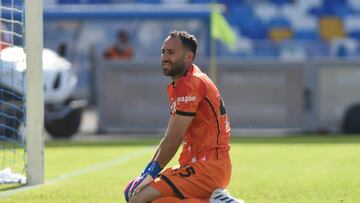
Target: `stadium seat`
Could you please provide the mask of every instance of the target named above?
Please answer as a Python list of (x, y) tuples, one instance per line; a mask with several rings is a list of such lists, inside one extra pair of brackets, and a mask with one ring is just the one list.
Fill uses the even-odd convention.
[(348, 36), (355, 39), (360, 40), (360, 30), (358, 31), (353, 31), (348, 34)]
[[(246, 2), (243, 1), (245, 0), (219, 0), (216, 2), (223, 4), (225, 4), (229, 6), (239, 5), (242, 4), (242, 5), (246, 3)], [(213, 2), (212, 0), (209, 1)]]
[(265, 24), (259, 19), (255, 17), (251, 18), (249, 18), (241, 22), (240, 27), (241, 32), (243, 35), (252, 39), (266, 39), (267, 37), (267, 28)]
[(360, 10), (360, 1), (358, 0), (347, 0), (347, 5), (348, 3), (349, 7), (353, 8), (354, 10), (359, 12)]
[(270, 19), (270, 21), (269, 21), (267, 26), (270, 28), (287, 28), (291, 27), (291, 25), (290, 21), (286, 18), (282, 16), (275, 16), (275, 17)]
[(360, 15), (350, 15), (352, 16), (348, 16), (344, 18), (344, 28), (347, 33), (350, 33), (356, 31), (360, 31)]
[(322, 5), (322, 1), (324, 0), (297, 0), (295, 3), (296, 7), (297, 7), (303, 11), (304, 13), (308, 12), (310, 8), (319, 7)]
[(272, 3), (277, 5), (281, 5), (293, 3), (295, 1), (293, 0), (271, 0)]
[(305, 43), (303, 41), (303, 44), (306, 48), (307, 53), (307, 57), (310, 59), (315, 59), (327, 57), (330, 55), (329, 47), (329, 43), (326, 42), (321, 40), (317, 40), (313, 41), (309, 41)]
[(253, 21), (253, 11), (251, 6), (247, 5), (231, 5), (233, 6), (228, 6), (228, 10), (226, 11), (225, 16), (229, 23), (234, 26), (240, 28), (238, 29), (242, 32), (244, 31), (244, 27), (255, 26), (257, 25), (249, 25), (248, 21)]
[(280, 7), (280, 14), (285, 17), (289, 20), (291, 21), (295, 19), (300, 18), (303, 16), (305, 16), (306, 12), (305, 12), (297, 6), (294, 4), (290, 4), (288, 5), (284, 5)]
[(326, 7), (336, 7), (338, 6), (347, 4), (347, 0), (324, 0), (322, 3), (323, 6)]
[(87, 3), (90, 4), (108, 4), (112, 2), (109, 0), (87, 0)]
[(279, 42), (288, 39), (292, 38), (293, 34), (291, 30), (288, 28), (271, 28), (268, 33), (268, 38), (276, 42)]
[(279, 56), (281, 60), (289, 61), (293, 61), (302, 60), (306, 59), (307, 55), (306, 54), (306, 49), (302, 42), (298, 42), (293, 40), (288, 40), (281, 43), (279, 52)]
[(253, 54), (253, 40), (250, 39), (245, 37), (240, 37), (240, 38), (237, 43), (238, 43), (238, 44), (237, 48), (238, 46), (239, 52), (243, 55), (249, 55)]
[(357, 53), (359, 46), (358, 41), (354, 39), (348, 38), (343, 38), (341, 39), (335, 39), (331, 41), (330, 46), (330, 50), (332, 54), (332, 56), (343, 57), (348, 57), (355, 56)]
[(23, 0), (1, 0), (1, 4), (4, 5), (12, 5), (10, 4), (18, 5), (22, 5), (23, 4)]
[(346, 34), (345, 33), (341, 19), (335, 16), (324, 16), (319, 19), (319, 28), (320, 36), (324, 39), (328, 41), (330, 41), (337, 38), (344, 38)]
[(298, 18), (293, 18), (290, 23), (291, 23), (291, 27), (295, 30), (317, 30), (318, 26), (317, 18), (314, 17), (309, 15), (303, 15), (301, 16), (296, 17)]
[(58, 0), (58, 4), (81, 4), (81, 0)]
[(227, 6), (228, 11), (227, 12), (233, 17), (238, 19), (236, 20), (242, 20), (253, 16), (253, 9), (250, 5), (244, 4), (232, 4)]
[(309, 8), (308, 13), (313, 16), (317, 18), (319, 18), (323, 16), (332, 15), (333, 15), (333, 12), (328, 10), (330, 9), (329, 8), (319, 7), (312, 7), (314, 8)]
[(161, 3), (168, 4), (185, 4), (190, 2), (187, 0), (161, 0)]
[(259, 18), (263, 21), (265, 22), (270, 20), (278, 15), (279, 15), (279, 7), (274, 5), (275, 4), (265, 3), (259, 3), (254, 5), (254, 15)]
[[(212, 2), (211, 0), (191, 0), (191, 3), (207, 3), (208, 4)], [(176, 0), (174, 0), (174, 1), (175, 1)]]
[(312, 40), (316, 41), (314, 40), (319, 40), (320, 38), (318, 33), (317, 30), (294, 30), (293, 33), (293, 38), (296, 40)]
[(356, 10), (348, 5), (346, 4), (342, 4), (344, 5), (339, 5), (335, 7), (334, 12), (335, 15), (340, 17), (342, 18), (356, 14)]
[(159, 4), (162, 2), (159, 0), (135, 0), (139, 3), (150, 4)]
[(244, 36), (240, 36), (238, 39), (237, 44), (237, 50), (235, 51), (231, 51), (229, 48), (229, 47), (222, 43), (219, 43), (218, 50), (218, 52), (217, 52), (219, 56), (225, 56), (241, 58), (245, 58), (251, 56), (253, 56), (254, 52), (253, 44), (253, 40), (245, 37)]
[(279, 55), (279, 50), (277, 44), (270, 41), (271, 42), (259, 41), (255, 41), (254, 46), (254, 56), (260, 59), (275, 58), (277, 58)]
[(344, 17), (356, 13), (354, 9), (347, 4), (346, 3), (345, 1), (341, 0), (328, 0), (324, 1), (322, 6), (321, 7), (313, 8), (310, 12), (314, 15), (319, 17), (327, 15), (334, 15), (340, 17)]

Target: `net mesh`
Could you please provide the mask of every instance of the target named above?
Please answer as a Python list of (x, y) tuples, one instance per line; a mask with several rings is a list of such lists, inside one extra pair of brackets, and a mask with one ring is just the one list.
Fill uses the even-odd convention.
[(24, 25), (23, 21), (24, 17), (24, 0), (0, 0), (0, 176), (3, 174), (13, 173), (25, 174), (26, 170), (25, 147), (24, 131), (25, 123), (25, 70), (25, 55), (24, 51), (20, 52), (8, 51), (14, 47), (24, 50)]

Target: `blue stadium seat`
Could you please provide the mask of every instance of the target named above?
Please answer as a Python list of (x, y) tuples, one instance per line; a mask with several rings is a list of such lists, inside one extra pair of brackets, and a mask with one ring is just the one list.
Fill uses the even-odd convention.
[(356, 31), (353, 31), (349, 33), (348, 32), (348, 36), (358, 40), (360, 40), (360, 30)]
[(292, 16), (292, 18), (288, 18), (291, 20), (291, 26), (293, 30), (317, 30), (318, 28), (318, 19), (312, 16), (308, 15), (306, 15), (302, 14), (302, 15), (297, 16), (299, 17)]
[(111, 3), (111, 0), (87, 0), (87, 3), (90, 4), (107, 4)]
[(267, 28), (265, 24), (259, 19), (255, 17), (252, 18), (244, 19), (240, 25), (239, 23), (239, 27), (241, 31), (241, 34), (248, 37), (252, 39), (266, 39), (267, 37)]
[(277, 16), (281, 12), (280, 7), (270, 3), (258, 3), (253, 6), (254, 13), (254, 17), (255, 16), (261, 19), (262, 21), (267, 22), (271, 19)]
[(4, 5), (11, 5), (13, 2), (15, 5), (19, 5), (23, 4), (24, 1), (22, 0), (1, 0), (1, 4)]
[(58, 4), (80, 4), (81, 2), (81, 0), (58, 0)]
[(241, 36), (242, 37), (239, 37), (237, 44), (238, 44), (237, 49), (238, 50), (234, 51), (230, 50), (228, 46), (227, 46), (223, 43), (218, 43), (217, 50), (218, 57), (219, 56), (233, 57), (242, 58), (246, 58), (251, 56), (254, 54), (253, 51), (253, 40), (249, 39), (245, 37)]
[(294, 33), (293, 38), (299, 40), (316, 40), (320, 39), (320, 37), (317, 31), (315, 30), (294, 30)]
[(358, 40), (350, 38), (344, 38), (340, 39), (336, 39), (330, 42), (330, 50), (333, 56), (342, 57), (340, 58), (347, 57), (352, 57), (356, 55), (358, 51), (359, 45)]
[(357, 11), (360, 11), (360, 1), (358, 0), (348, 0), (347, 3), (347, 5)]
[(338, 16), (343, 18), (347, 16), (356, 14), (356, 10), (348, 5), (347, 4), (343, 4), (343, 5), (336, 6), (334, 9), (334, 14)]
[(191, 0), (192, 3), (210, 3), (213, 1), (211, 0)]
[(313, 7), (315, 8), (311, 8), (308, 12), (310, 14), (318, 18), (324, 16), (335, 15), (335, 9), (331, 7)]
[(271, 19), (270, 20), (268, 24), (268, 27), (271, 28), (287, 28), (291, 27), (291, 24), (289, 20), (284, 17), (280, 16), (277, 16)]
[(162, 2), (159, 0), (135, 0), (139, 3), (152, 4), (159, 4)]
[(329, 56), (330, 52), (329, 45), (328, 43), (320, 40), (316, 40), (311, 42), (306, 43), (307, 56), (311, 59), (316, 58), (321, 58)]
[(294, 0), (271, 0), (272, 3), (279, 5), (287, 4), (292, 3), (294, 3)]
[(350, 16), (346, 16), (344, 19), (344, 28), (347, 33), (351, 33), (355, 31), (360, 31), (360, 15), (352, 15)]
[(222, 4), (231, 5), (235, 5), (244, 4), (243, 0), (218, 0), (217, 2)]
[(227, 12), (232, 14), (233, 17), (252, 17), (253, 15), (253, 10), (252, 6), (244, 4), (232, 4), (227, 6), (228, 11)]
[(322, 6), (310, 9), (309, 13), (315, 16), (320, 17), (326, 15), (335, 15), (341, 17), (342, 17), (356, 13), (354, 12), (356, 11), (343, 0), (326, 0), (325, 2), (324, 0)]
[(279, 48), (276, 43), (270, 43), (260, 42), (256, 42), (255, 45), (254, 49), (255, 57), (257, 57), (260, 59), (275, 58), (279, 56)]
[(247, 5), (230, 5), (232, 6), (228, 6), (228, 10), (227, 11), (224, 15), (230, 24), (239, 27), (244, 22), (246, 22), (249, 18), (253, 18), (253, 12), (252, 7), (251, 7)]
[(324, 0), (299, 0), (297, 1), (296, 1), (294, 5), (305, 13), (308, 13), (311, 8), (315, 8), (323, 6), (322, 5), (322, 1)]
[(347, 4), (347, 1), (345, 0), (324, 0), (322, 3), (324, 7), (336, 7), (338, 6)]
[(244, 22), (248, 21), (249, 18), (253, 18), (253, 12), (252, 7), (251, 7), (247, 5), (228, 5), (227, 10), (224, 14), (225, 17), (230, 24), (234, 26), (239, 28), (241, 31), (241, 26)]
[(288, 61), (304, 60), (307, 57), (306, 52), (306, 47), (304, 46), (304, 42), (297, 41), (291, 40), (287, 40), (280, 43), (279, 51), (279, 55), (280, 59)]

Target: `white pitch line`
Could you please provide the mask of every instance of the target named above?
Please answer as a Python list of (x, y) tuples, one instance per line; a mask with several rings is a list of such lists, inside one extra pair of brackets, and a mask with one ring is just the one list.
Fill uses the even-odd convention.
[(31, 186), (27, 186), (21, 187), (7, 191), (4, 192), (0, 192), (0, 199), (5, 199), (10, 197), (13, 195), (33, 189), (39, 188), (44, 186), (49, 185), (55, 184), (63, 180), (64, 180), (78, 176), (93, 172), (99, 170), (104, 169), (117, 164), (121, 164), (127, 161), (141, 156), (145, 154), (151, 150), (153, 150), (153, 147), (148, 147), (144, 149), (143, 150), (121, 156), (117, 158), (104, 162), (100, 163), (87, 167), (76, 170), (75, 170), (52, 179), (46, 180), (44, 184), (37, 185)]

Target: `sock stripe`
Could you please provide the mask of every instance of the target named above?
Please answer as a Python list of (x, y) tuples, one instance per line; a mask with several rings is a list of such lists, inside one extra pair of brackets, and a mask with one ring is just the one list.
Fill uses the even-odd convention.
[(218, 199), (224, 196), (221, 194), (217, 196), (213, 199)]
[(220, 202), (228, 203), (232, 203), (239, 202), (227, 193), (222, 192), (222, 194), (216, 194), (218, 195), (214, 197), (211, 199), (218, 200)]
[(221, 201), (225, 201), (225, 200), (229, 199), (229, 197), (225, 197), (220, 199)]

